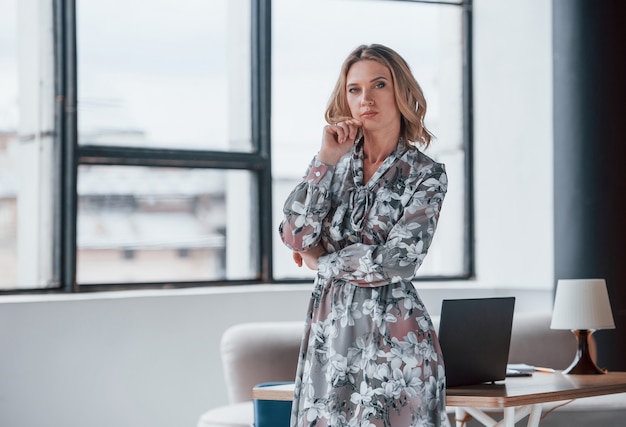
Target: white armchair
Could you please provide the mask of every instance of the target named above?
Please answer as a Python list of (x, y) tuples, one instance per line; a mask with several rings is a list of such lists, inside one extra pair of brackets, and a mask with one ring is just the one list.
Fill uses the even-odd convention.
[(304, 330), (304, 322), (266, 322), (238, 324), (227, 329), (222, 336), (220, 347), (223, 369), (227, 388), (229, 404), (211, 409), (200, 416), (197, 427), (251, 427), (254, 422), (254, 413), (252, 397), (252, 388), (259, 383), (278, 381), (294, 381), (295, 377), (301, 338)]

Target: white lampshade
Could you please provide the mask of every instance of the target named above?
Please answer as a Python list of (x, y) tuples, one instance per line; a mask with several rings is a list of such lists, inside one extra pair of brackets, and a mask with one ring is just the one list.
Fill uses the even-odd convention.
[(605, 281), (604, 279), (577, 279), (573, 280), (558, 280), (551, 325), (551, 329), (583, 330), (614, 329), (615, 327)]

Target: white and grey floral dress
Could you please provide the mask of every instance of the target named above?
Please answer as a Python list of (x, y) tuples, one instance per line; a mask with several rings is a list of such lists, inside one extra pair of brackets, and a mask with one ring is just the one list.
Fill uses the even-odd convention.
[(292, 191), (284, 206), (284, 218), (280, 226), (280, 233), (284, 243), (293, 250), (300, 251), (322, 244), (328, 254), (319, 258), (318, 271), (306, 321), (298, 365), (291, 421), (291, 427), (358, 426), (398, 427), (446, 425), (444, 364), (437, 337), (429, 315), (411, 281), (424, 258), (432, 240), (447, 187), (447, 178), (444, 165), (434, 161), (416, 149), (410, 149), (400, 140), (396, 149), (384, 162), (368, 183), (363, 183), (362, 141), (334, 167), (313, 159), (302, 182)]

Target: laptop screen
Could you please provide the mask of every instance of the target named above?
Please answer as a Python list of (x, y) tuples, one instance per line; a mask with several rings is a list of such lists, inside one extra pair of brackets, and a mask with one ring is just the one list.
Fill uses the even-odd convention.
[(505, 379), (510, 343), (515, 297), (502, 297), (500, 298), (453, 299), (443, 301), (438, 335), (444, 359), (447, 387), (476, 384), (501, 380)]

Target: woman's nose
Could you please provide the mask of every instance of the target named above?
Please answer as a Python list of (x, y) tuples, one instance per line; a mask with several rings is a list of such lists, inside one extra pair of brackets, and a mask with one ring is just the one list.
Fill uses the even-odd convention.
[(373, 101), (369, 91), (363, 91), (361, 102), (364, 105), (372, 105), (373, 103)]

